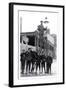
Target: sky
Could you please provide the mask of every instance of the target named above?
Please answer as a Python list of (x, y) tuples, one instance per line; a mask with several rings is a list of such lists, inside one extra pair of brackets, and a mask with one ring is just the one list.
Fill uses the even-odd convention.
[[(53, 13), (49, 12), (51, 13), (45, 12), (38, 12), (24, 11), (20, 11), (19, 14), (19, 26), (21, 23), (21, 30), (19, 31), (24, 32), (32, 32), (36, 30), (37, 30), (37, 26), (40, 25), (40, 21), (43, 20), (41, 21), (45, 21), (45, 17), (47, 17), (47, 19), (49, 22), (47, 25), (50, 30), (51, 35), (52, 34), (56, 34), (57, 32), (57, 26), (58, 20), (57, 22), (58, 14), (59, 13)], [(46, 26), (46, 24), (42, 24), (44, 25), (45, 28)], [(20, 17), (22, 20), (23, 21), (20, 21)]]

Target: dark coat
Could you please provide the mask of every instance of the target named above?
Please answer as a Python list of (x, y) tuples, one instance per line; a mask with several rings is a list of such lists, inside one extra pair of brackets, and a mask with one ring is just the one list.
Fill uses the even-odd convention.
[(25, 61), (26, 55), (25, 57), (25, 53), (21, 53), (20, 57), (21, 55), (21, 62)]
[(36, 62), (36, 60), (38, 56), (37, 57), (37, 52), (33, 51), (31, 51), (31, 55), (32, 59), (31, 60), (32, 62)]
[(26, 54), (26, 59), (27, 61), (31, 61), (32, 57), (30, 52), (27, 51)]
[(53, 61), (51, 56), (48, 56), (46, 60), (47, 63), (51, 64)]

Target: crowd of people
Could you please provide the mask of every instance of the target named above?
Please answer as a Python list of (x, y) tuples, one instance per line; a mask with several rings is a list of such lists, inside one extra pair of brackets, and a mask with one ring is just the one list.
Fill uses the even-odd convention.
[[(44, 73), (51, 74), (51, 67), (53, 60), (52, 56), (50, 54), (48, 55), (37, 55), (39, 54), (35, 51), (32, 51), (30, 47), (27, 51), (23, 50), (20, 56), (21, 66), (21, 74), (27, 74), (25, 75), (29, 74), (33, 74), (33, 73), (37, 74), (38, 68), (40, 72), (40, 69), (42, 69), (42, 73), (44, 69)], [(34, 71), (35, 68), (35, 73)]]

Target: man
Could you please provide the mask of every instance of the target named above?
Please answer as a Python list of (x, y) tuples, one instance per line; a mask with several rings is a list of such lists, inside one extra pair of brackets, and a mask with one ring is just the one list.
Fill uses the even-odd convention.
[(50, 73), (51, 75), (51, 65), (53, 61), (52, 58), (53, 57), (49, 54), (47, 57), (46, 61), (47, 65), (47, 73), (49, 74)]
[(37, 55), (36, 64), (36, 74), (37, 72), (38, 67), (40, 72), (40, 67), (41, 59), (40, 55)]
[(45, 66), (46, 56), (44, 55), (42, 55), (42, 62), (41, 60), (42, 71), (43, 73), (43, 67), (44, 69), (44, 73), (45, 71)]
[(26, 53), (26, 73), (28, 73), (28, 70), (30, 74), (31, 70), (30, 72), (31, 69), (31, 58), (32, 60), (31, 51), (30, 53), (31, 49), (30, 47)]
[(37, 52), (35, 51), (31, 51), (32, 60), (31, 58), (32, 67), (31, 72), (33, 73), (35, 66), (36, 61), (37, 57)]
[(26, 58), (25, 54), (25, 50), (23, 50), (20, 56), (21, 56), (21, 73), (24, 74), (25, 64), (25, 58)]
[(38, 26), (39, 36), (39, 46), (40, 48), (44, 48), (44, 43), (43, 39), (44, 31), (43, 21), (39, 21), (42, 23)]

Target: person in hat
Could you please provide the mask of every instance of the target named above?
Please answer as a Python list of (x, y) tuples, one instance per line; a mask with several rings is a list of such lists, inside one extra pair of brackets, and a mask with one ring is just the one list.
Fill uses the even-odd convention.
[(45, 30), (43, 25), (43, 21), (40, 21), (41, 24), (38, 26), (39, 38), (39, 46), (40, 48), (44, 48), (44, 42), (43, 40), (44, 36), (43, 38), (44, 34), (44, 30)]
[(21, 53), (20, 57), (21, 56), (20, 62), (21, 60), (21, 74), (24, 74), (25, 64), (26, 54), (25, 56), (25, 51), (24, 49)]
[(45, 73), (51, 74), (51, 67), (53, 60), (51, 53), (49, 53), (46, 59), (47, 67), (47, 72)]
[(26, 73), (30, 73), (31, 71), (31, 58), (32, 60), (31, 52), (31, 48), (27, 48), (29, 49), (26, 51)]
[(31, 51), (32, 60), (31, 58), (32, 67), (31, 71), (33, 74), (34, 70), (36, 64), (37, 56), (37, 52), (35, 51)]

